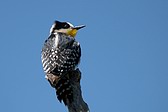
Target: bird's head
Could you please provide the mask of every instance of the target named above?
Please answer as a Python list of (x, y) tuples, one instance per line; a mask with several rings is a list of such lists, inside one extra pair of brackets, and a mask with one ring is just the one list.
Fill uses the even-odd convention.
[(74, 26), (70, 23), (69, 22), (65, 22), (55, 21), (50, 30), (51, 35), (53, 33), (63, 33), (69, 36), (74, 37), (76, 36), (78, 30), (84, 27), (85, 27), (85, 25), (75, 26)]

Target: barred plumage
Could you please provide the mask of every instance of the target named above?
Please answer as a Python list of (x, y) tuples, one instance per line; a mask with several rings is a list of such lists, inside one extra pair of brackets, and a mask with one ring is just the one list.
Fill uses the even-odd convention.
[[(66, 106), (66, 100), (72, 101), (73, 93), (71, 87), (71, 85), (68, 79), (63, 76), (69, 73), (68, 72), (75, 70), (80, 60), (81, 54), (81, 50), (79, 42), (76, 41), (75, 38), (74, 38), (76, 34), (78, 29), (82, 28), (85, 26), (81, 26), (75, 27), (71, 24), (67, 22), (63, 22), (55, 21), (50, 30), (50, 35), (47, 40), (46, 40), (42, 49), (42, 54), (41, 52), (42, 57), (42, 61), (44, 72), (45, 72), (47, 77), (55, 78), (56, 79), (50, 80), (48, 78), (48, 80), (52, 86), (52, 87), (56, 88), (57, 92), (57, 97), (59, 101), (63, 100)], [(52, 80), (56, 80), (57, 81), (56, 85), (55, 82)]]
[[(44, 46), (42, 50), (42, 60), (43, 66), (45, 73), (53, 73), (54, 75), (58, 75), (58, 76), (64, 73), (65, 73), (70, 70), (74, 70), (75, 68), (78, 64), (80, 60), (81, 52), (80, 44), (76, 41), (75, 40), (73, 37), (67, 36), (65, 34), (59, 33), (57, 34), (51, 34), (47, 40), (45, 42)], [(58, 45), (54, 42), (58, 39), (57, 38), (59, 39), (58, 44)], [(61, 41), (65, 41), (61, 43), (60, 43)]]

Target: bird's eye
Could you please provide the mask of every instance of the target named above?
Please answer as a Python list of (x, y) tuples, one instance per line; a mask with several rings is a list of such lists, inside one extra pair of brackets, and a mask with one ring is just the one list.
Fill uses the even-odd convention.
[(64, 27), (65, 28), (69, 28), (71, 26), (69, 24), (65, 24)]

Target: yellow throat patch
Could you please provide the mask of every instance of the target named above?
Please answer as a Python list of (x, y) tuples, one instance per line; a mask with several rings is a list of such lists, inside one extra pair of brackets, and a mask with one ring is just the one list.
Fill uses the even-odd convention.
[(77, 30), (76, 29), (72, 29), (68, 31), (67, 34), (73, 37), (75, 37), (77, 33)]

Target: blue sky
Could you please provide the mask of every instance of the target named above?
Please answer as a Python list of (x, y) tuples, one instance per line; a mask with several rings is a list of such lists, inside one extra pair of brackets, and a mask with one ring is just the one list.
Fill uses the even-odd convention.
[(45, 80), (41, 62), (41, 54), (40, 56), (42, 45), (49, 34), (49, 30), (54, 20), (68, 21), (75, 25), (85, 24), (87, 27), (79, 31), (76, 38), (80, 43), (82, 47), (82, 58), (80, 66), (79, 66), (82, 72), (82, 78), (81, 83), (84, 100), (88, 103), (91, 112), (168, 112), (168, 28), (168, 1), (164, 0), (91, 0), (43, 0), (39, 1), (35, 0), (5, 0), (0, 3), (1, 24), (0, 25), (0, 44), (1, 51), (0, 60), (1, 58), (0, 71), (0, 112), (7, 112), (66, 112), (67, 110), (64, 105), (59, 103), (55, 96), (55, 90), (50, 87), (49, 83)]

